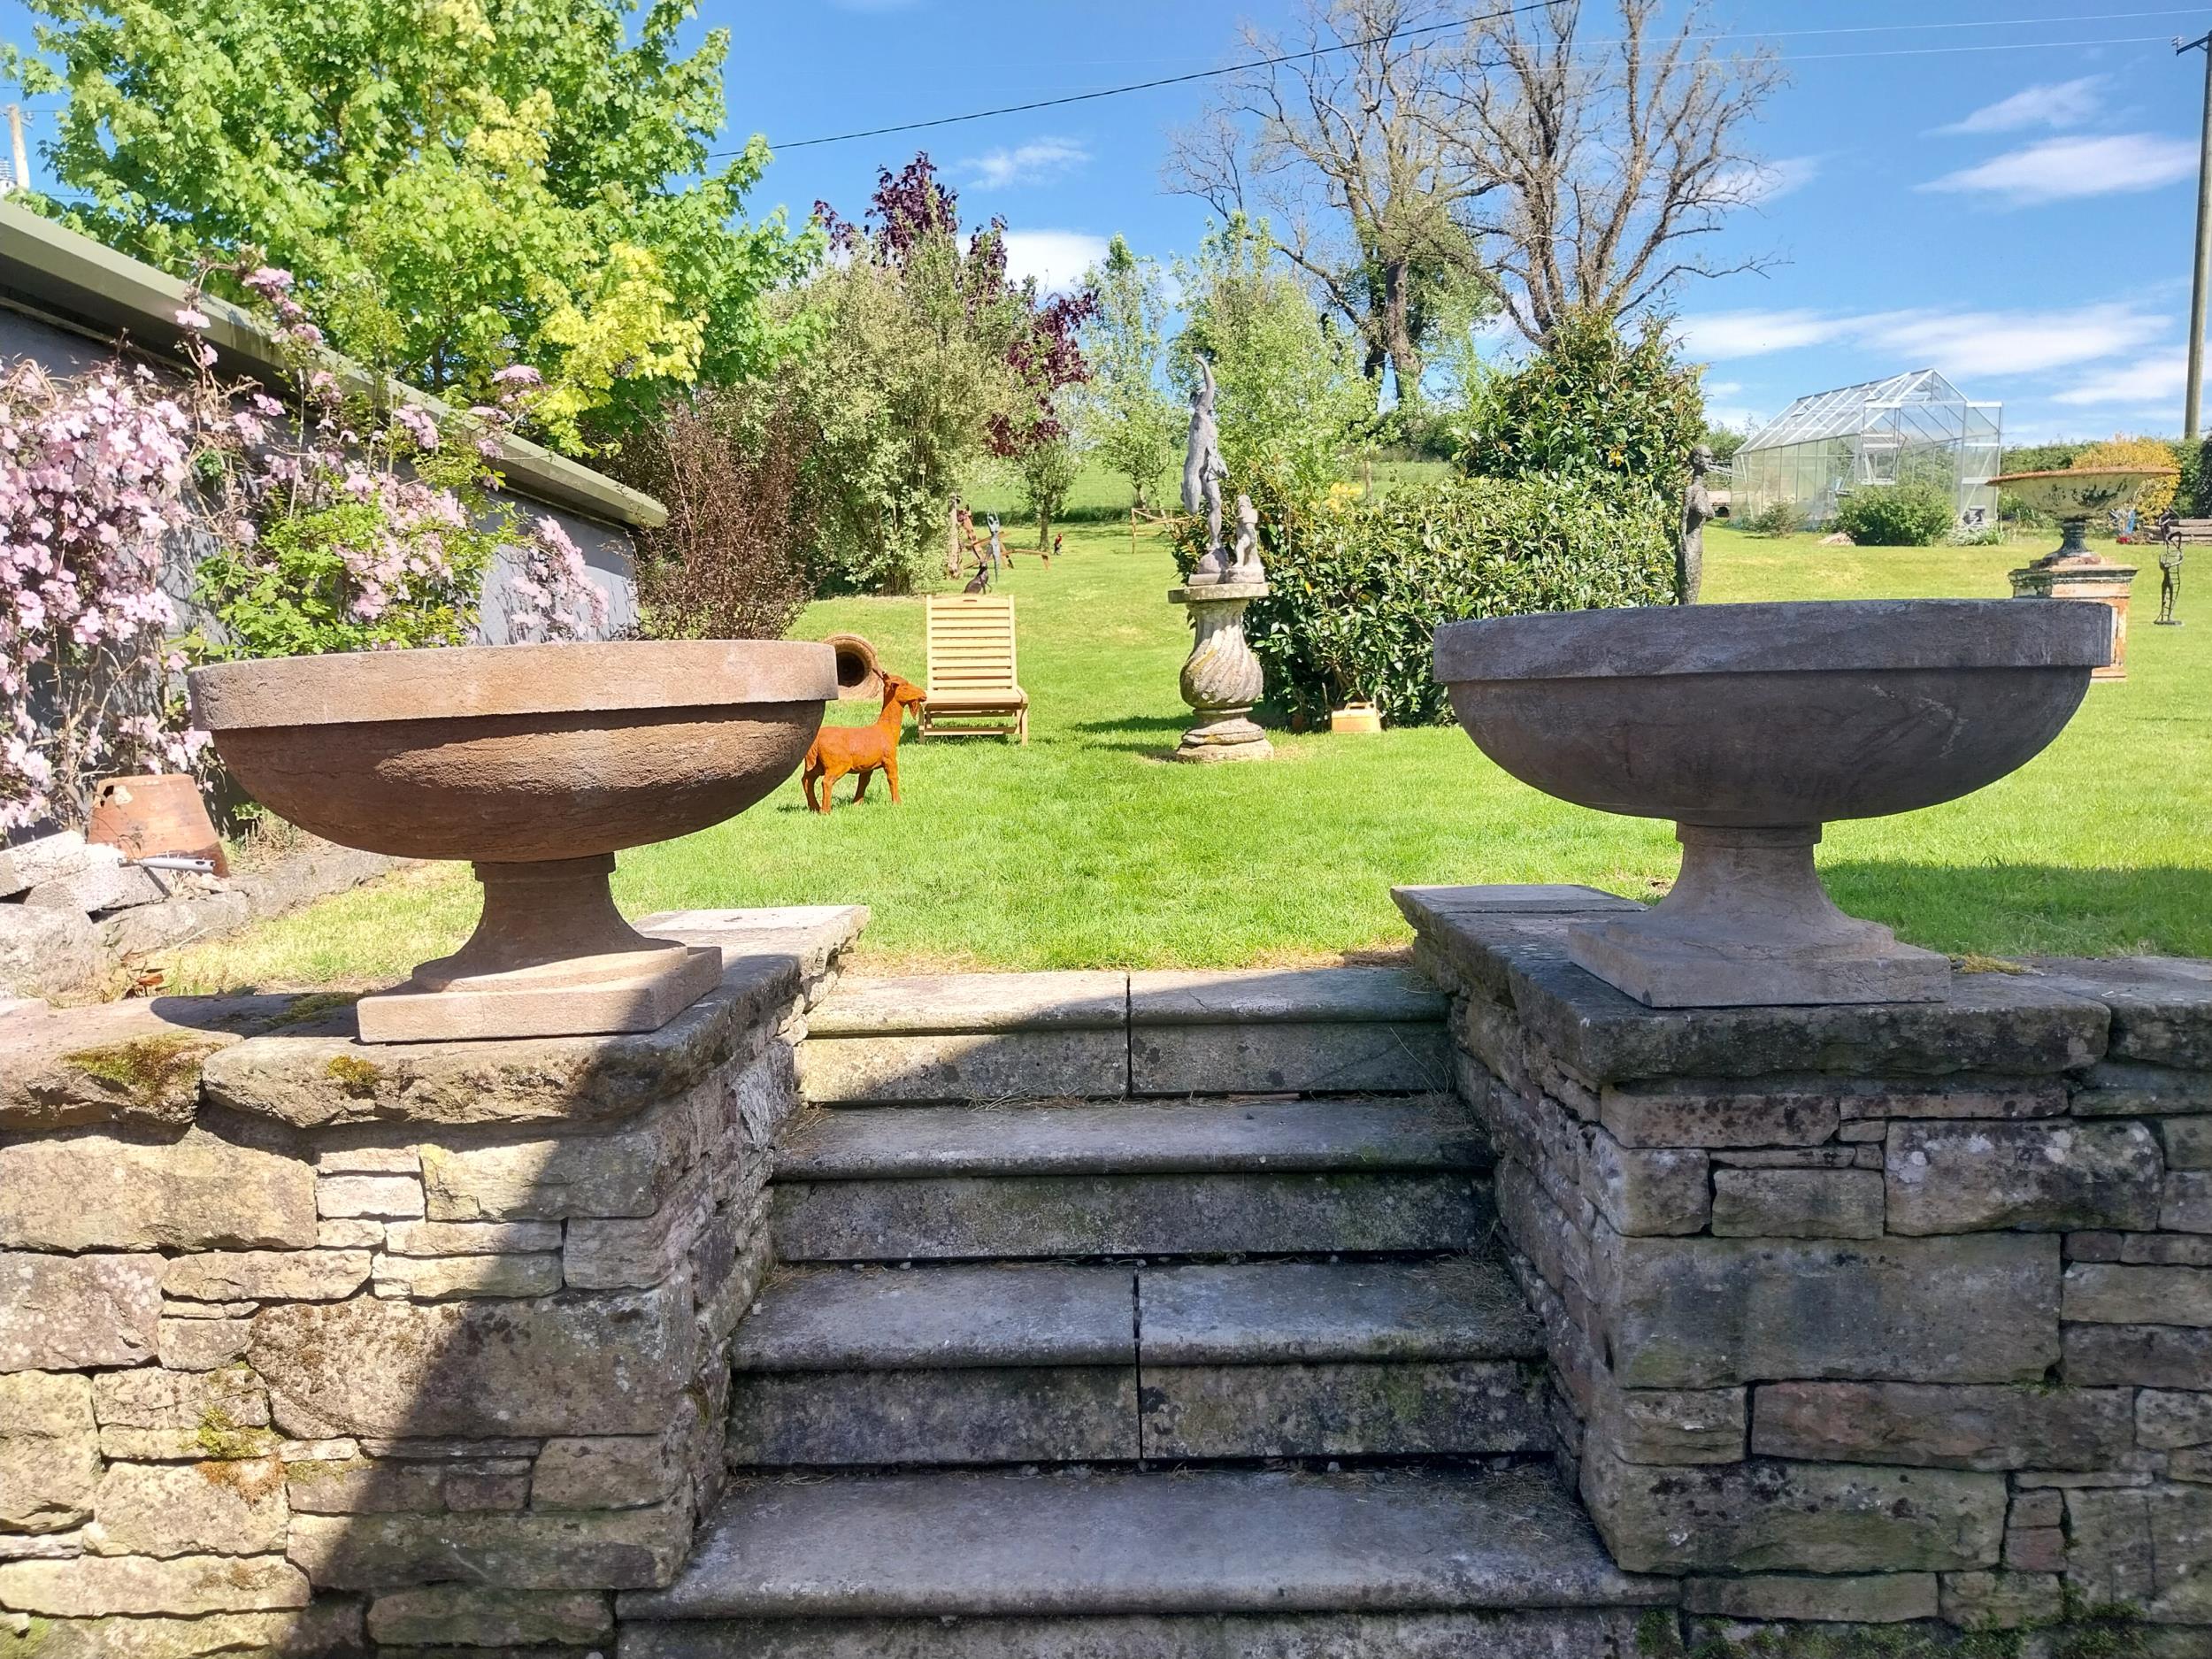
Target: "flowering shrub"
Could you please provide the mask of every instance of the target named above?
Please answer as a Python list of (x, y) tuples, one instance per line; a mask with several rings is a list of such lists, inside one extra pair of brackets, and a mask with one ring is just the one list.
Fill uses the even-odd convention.
[(102, 770), (184, 767), (206, 738), (181, 731), (164, 709), (166, 672), (178, 664), (164, 649), (175, 613), (160, 586), (165, 538), (184, 526), (192, 425), (175, 400), (161, 396), (150, 371), (107, 365), (72, 380), (57, 380), (26, 361), (0, 380), (0, 832), (22, 828), (51, 815), (81, 816), (83, 785)]
[[(119, 769), (185, 769), (204, 754), (207, 735), (188, 729), (173, 676), (189, 662), (464, 643), (474, 636), (484, 576), (502, 545), (518, 549), (522, 565), (511, 628), (518, 639), (573, 639), (603, 627), (606, 612), (578, 548), (550, 516), (529, 519), (497, 493), (501, 442), (538, 390), (535, 371), (512, 368), (495, 377), (497, 402), (442, 424), (427, 409), (348, 397), (321, 355), (322, 333), (294, 297), (287, 273), (256, 265), (239, 278), (266, 306), (287, 360), (290, 408), (250, 380), (222, 380), (206, 315), (192, 299), (177, 312), (191, 378), (166, 386), (147, 366), (114, 364), (59, 380), (25, 362), (0, 380), (0, 831), (83, 818), (92, 782)], [(185, 537), (198, 557), (192, 584), (206, 625), (173, 641), (179, 617), (162, 584), (165, 556)]]

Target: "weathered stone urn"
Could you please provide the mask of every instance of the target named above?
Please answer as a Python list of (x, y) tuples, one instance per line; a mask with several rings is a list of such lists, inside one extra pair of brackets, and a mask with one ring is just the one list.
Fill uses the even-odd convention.
[(745, 810), (797, 768), (837, 687), (832, 649), (820, 643), (707, 641), (506, 646), (301, 657), (204, 666), (188, 676), (195, 715), (242, 786), (272, 810), (331, 841), (397, 856), (472, 861), (485, 894), (481, 920), (458, 953), (420, 964), (407, 986), (360, 1001), (359, 1029), (365, 1041), (397, 1041), (650, 1031), (667, 1022), (718, 983), (719, 955), (639, 934), (616, 910), (608, 885), (617, 850), (691, 833)]
[(1267, 759), (1274, 751), (1263, 729), (1248, 717), (1264, 691), (1263, 671), (1246, 639), (1244, 619), (1247, 606), (1271, 591), (1267, 581), (1228, 581), (1171, 588), (1170, 602), (1188, 607), (1194, 634), (1193, 648), (1179, 676), (1181, 695), (1198, 719), (1183, 735), (1171, 759), (1199, 764)]
[(1888, 928), (1843, 915), (1824, 892), (1812, 859), (1824, 822), (1909, 811), (1961, 796), (2005, 776), (2044, 749), (2067, 723), (2110, 650), (2110, 613), (2101, 607), (1943, 600), (1757, 604), (1586, 611), (1453, 623), (1436, 631), (1435, 669), (1465, 730), (1499, 766), (1549, 795), (1603, 811), (1675, 819), (1684, 862), (1670, 895), (1647, 913), (1597, 918), (1566, 930), (1566, 950), (1574, 963), (1651, 1007), (1940, 1001), (1949, 994), (1947, 957), (1899, 943)]
[(1991, 485), (2059, 519), (2063, 529), (2059, 549), (2008, 574), (2014, 597), (2069, 600), (2102, 604), (2113, 613), (2113, 649), (2110, 662), (2093, 672), (2094, 680), (2125, 680), (2125, 651), (2131, 585), (2139, 568), (2109, 559), (2088, 548), (2085, 537), (2088, 522), (2111, 511), (2132, 505), (2144, 487), (2155, 479), (2178, 477), (2177, 468), (2107, 467), (2031, 471), (2001, 475), (1991, 480)]

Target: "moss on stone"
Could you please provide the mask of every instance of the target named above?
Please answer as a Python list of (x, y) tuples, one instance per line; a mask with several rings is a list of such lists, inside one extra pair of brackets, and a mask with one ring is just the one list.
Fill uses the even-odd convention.
[(358, 993), (317, 993), (299, 996), (281, 1013), (269, 1021), (266, 1029), (276, 1030), (316, 1021), (333, 1012), (353, 1006), (359, 999)]
[(373, 1063), (350, 1056), (340, 1055), (329, 1060), (325, 1068), (326, 1074), (335, 1080), (349, 1097), (358, 1099), (373, 1098), (382, 1078), (381, 1070)]
[(270, 1429), (241, 1427), (219, 1406), (210, 1406), (203, 1414), (195, 1430), (195, 1443), (211, 1463), (260, 1458), (268, 1455), (279, 1442), (279, 1437)]
[(1984, 1626), (1964, 1628), (1924, 1623), (1878, 1625), (1771, 1622), (1738, 1639), (1711, 1633), (1685, 1646), (1673, 1609), (1654, 1609), (1636, 1625), (1636, 1651), (1646, 1659), (2140, 1659), (2148, 1651), (2139, 1612), (2125, 1605), (2092, 1606), (2065, 1586), (2060, 1615), (2003, 1629)]
[(223, 1045), (201, 1034), (175, 1033), (64, 1054), (62, 1064), (126, 1094), (134, 1103), (152, 1108), (174, 1098), (178, 1091), (196, 1092), (203, 1062)]
[(33, 1659), (45, 1648), (52, 1631), (51, 1622), (40, 1616), (28, 1616), (27, 1626), (20, 1631), (11, 1628), (8, 1624), (0, 1621), (0, 1659)]

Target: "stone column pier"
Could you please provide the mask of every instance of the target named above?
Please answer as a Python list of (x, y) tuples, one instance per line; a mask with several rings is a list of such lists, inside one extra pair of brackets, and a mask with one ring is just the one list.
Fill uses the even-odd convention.
[(1249, 603), (1271, 591), (1266, 581), (1248, 581), (1172, 588), (1168, 595), (1171, 603), (1189, 607), (1194, 635), (1193, 649), (1180, 672), (1180, 693), (1198, 718), (1183, 735), (1172, 759), (1198, 764), (1267, 759), (1274, 751), (1263, 729), (1248, 717), (1264, 691), (1263, 672), (1244, 634), (1244, 615)]
[(419, 1647), (567, 1654), (613, 1650), (613, 1592), (668, 1584), (721, 1487), (731, 1337), (768, 1263), (764, 1193), (772, 1135), (796, 1104), (793, 1049), (864, 910), (684, 912), (648, 920), (656, 934), (722, 952), (718, 987), (658, 1032), (629, 1036), (362, 1045), (348, 998), (160, 998), (81, 1010), (27, 1009), (0, 1018), (0, 1655), (396, 1653)]
[(1400, 888), (1423, 971), (1452, 993), (1461, 1087), (1495, 1141), (1497, 1202), (1515, 1272), (1547, 1329), (1561, 1458), (1620, 1567), (1678, 1578), (1693, 1640), (1785, 1620), (2047, 1627), (2090, 1607), (2124, 1606), (2129, 1652), (2174, 1659), (2212, 1652), (2212, 963), (2147, 959), (2030, 962), (2008, 972), (1953, 973), (1947, 1002), (1654, 1010), (1571, 964), (1563, 938), (1569, 923), (1632, 906), (1583, 887)]

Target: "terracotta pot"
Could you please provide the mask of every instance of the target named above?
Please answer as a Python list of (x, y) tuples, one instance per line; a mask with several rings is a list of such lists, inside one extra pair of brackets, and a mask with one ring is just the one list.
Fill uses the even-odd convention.
[(97, 784), (86, 835), (88, 841), (113, 845), (132, 861), (156, 856), (183, 856), (210, 859), (218, 876), (229, 874), (224, 850), (195, 780), (186, 773), (118, 777)]
[(1355, 699), (1343, 707), (1332, 711), (1330, 727), (1332, 733), (1379, 733), (1383, 728), (1381, 712), (1372, 703)]

